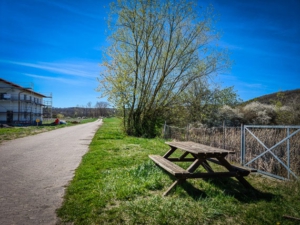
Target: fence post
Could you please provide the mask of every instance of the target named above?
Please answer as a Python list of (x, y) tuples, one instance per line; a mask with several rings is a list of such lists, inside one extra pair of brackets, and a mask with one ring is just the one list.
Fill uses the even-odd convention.
[(163, 134), (163, 138), (166, 139), (166, 120), (164, 124)]
[[(290, 170), (290, 138), (287, 139), (287, 166)], [(287, 137), (289, 137), (290, 133), (290, 129), (288, 127), (287, 129)], [(290, 172), (288, 169), (288, 179), (290, 179)]]
[(226, 133), (225, 120), (223, 120), (223, 148), (224, 150), (226, 146), (225, 144), (226, 138), (225, 140), (226, 136)]
[(186, 141), (190, 140), (189, 139), (189, 127), (190, 125), (188, 123), (186, 133)]
[(245, 125), (241, 124), (241, 163), (244, 167), (245, 161), (245, 135), (244, 126)]

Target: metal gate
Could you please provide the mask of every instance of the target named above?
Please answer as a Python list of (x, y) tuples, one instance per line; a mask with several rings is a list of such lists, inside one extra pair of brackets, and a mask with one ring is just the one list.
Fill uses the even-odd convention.
[[(299, 170), (299, 166), (300, 152), (300, 147), (299, 142), (300, 138), (293, 138), (292, 153), (291, 150), (291, 140), (293, 136), (300, 132), (300, 126), (271, 126), (249, 125), (242, 126), (241, 139), (241, 164), (244, 166), (253, 167), (251, 168), (257, 167), (258, 172), (264, 174), (280, 179), (290, 179), (291, 174), (294, 178), (299, 179), (295, 172)], [(275, 172), (269, 171), (264, 170), (265, 167), (270, 166), (272, 167), (272, 164), (275, 169)], [(291, 165), (291, 159), (296, 159), (295, 164)], [(261, 149), (259, 150), (253, 153), (252, 149)], [(277, 137), (271, 140), (273, 135)], [(293, 154), (293, 158), (291, 158), (291, 154)], [(265, 136), (263, 138), (258, 136)], [(278, 173), (279, 169), (281, 171)]]

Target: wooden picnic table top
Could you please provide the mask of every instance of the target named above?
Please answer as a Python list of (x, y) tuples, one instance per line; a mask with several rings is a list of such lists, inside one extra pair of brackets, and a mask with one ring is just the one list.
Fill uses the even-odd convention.
[[(173, 141), (175, 142), (166, 142), (171, 148), (166, 152), (164, 156), (156, 155), (149, 155), (150, 158), (159, 166), (176, 177), (177, 179), (167, 190), (163, 195), (167, 195), (174, 187), (187, 179), (204, 178), (212, 178), (235, 177), (242, 184), (247, 188), (254, 188), (247, 181), (244, 177), (248, 175), (251, 172), (257, 172), (254, 170), (230, 164), (225, 158), (229, 154), (233, 154), (236, 152), (213, 147), (189, 141), (179, 142)], [(215, 163), (227, 169), (229, 171), (223, 172), (224, 171), (219, 172), (214, 170), (209, 164), (209, 162)], [(173, 162), (192, 162), (186, 170)], [(170, 157), (177, 149), (184, 151), (180, 157)], [(206, 171), (206, 172), (197, 171), (198, 166), (202, 166)], [(190, 155), (190, 154), (194, 157), (186, 157)]]
[(233, 154), (236, 152), (218, 148), (205, 145), (189, 141), (185, 141), (183, 142), (166, 142), (167, 145), (195, 154)]

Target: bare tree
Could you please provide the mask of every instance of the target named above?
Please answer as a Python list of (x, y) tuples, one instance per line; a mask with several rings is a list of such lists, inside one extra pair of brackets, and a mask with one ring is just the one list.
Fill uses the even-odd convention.
[(87, 117), (92, 117), (92, 102), (88, 102), (86, 108), (87, 106)]
[(108, 110), (109, 104), (106, 102), (104, 102), (100, 101), (102, 102), (98, 102), (95, 104), (96, 114), (97, 117), (105, 117), (109, 116), (109, 112)]
[(120, 0), (111, 5), (111, 14), (110, 25), (112, 33), (110, 37), (112, 44), (105, 52), (108, 58), (102, 64), (107, 70), (101, 75), (99, 89), (108, 95), (109, 99), (117, 108), (123, 112), (125, 130), (131, 135), (142, 136), (155, 136), (157, 125), (163, 120), (162, 116), (165, 109), (176, 101), (182, 92), (196, 79), (207, 76), (227, 66), (227, 57), (221, 52), (216, 51), (212, 46), (218, 36), (212, 28), (212, 15), (210, 10), (205, 11), (200, 17), (195, 1), (179, 0), (134, 0), (130, 1)]

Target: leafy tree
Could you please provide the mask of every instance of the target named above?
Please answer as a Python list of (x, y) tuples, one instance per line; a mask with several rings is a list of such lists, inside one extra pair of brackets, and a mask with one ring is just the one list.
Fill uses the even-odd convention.
[(102, 64), (106, 69), (99, 79), (100, 83), (99, 88), (118, 109), (122, 111), (125, 130), (129, 135), (142, 136), (155, 136), (157, 126), (164, 121), (164, 110), (172, 110), (171, 106), (178, 103), (182, 92), (194, 81), (227, 67), (227, 58), (225, 52), (219, 52), (213, 47), (218, 37), (213, 28), (213, 18), (211, 8), (200, 15), (196, 5), (196, 1), (180, 0), (119, 0), (111, 5), (111, 15), (109, 21), (111, 32), (110, 38), (111, 44), (105, 51), (106, 58)]
[(227, 105), (224, 105), (220, 110), (220, 119), (225, 122), (226, 126), (240, 126), (244, 121), (244, 114), (241, 112), (240, 107), (236, 107), (234, 108)]
[[(220, 116), (220, 110), (222, 106), (227, 105), (232, 107), (236, 105), (241, 102), (233, 88), (234, 87), (221, 88), (217, 85), (212, 84), (205, 78), (194, 80), (189, 87), (183, 92), (182, 97), (183, 104), (185, 107), (185, 115), (186, 117), (184, 123), (200, 123), (203, 125), (212, 126), (216, 126), (222, 124), (223, 120)], [(182, 115), (182, 113), (178, 115)]]
[(290, 107), (292, 111), (291, 110), (292, 116), (292, 123), (295, 125), (299, 125), (300, 123), (300, 97), (299, 95), (297, 96), (292, 99), (290, 105), (289, 103), (289, 107)]
[(285, 96), (284, 96), (285, 94), (283, 92), (279, 91), (278, 93), (277, 91), (276, 97), (275, 99), (271, 99), (270, 102), (278, 108), (282, 107), (283, 105), (282, 103)]
[(223, 123), (223, 119), (220, 115), (220, 109), (225, 105), (232, 107), (234, 107), (241, 102), (237, 94), (234, 90), (232, 85), (232, 87), (228, 87), (223, 89), (217, 88), (211, 90), (212, 95), (210, 103), (207, 108), (205, 112), (203, 121), (202, 123), (206, 124), (209, 126), (218, 126), (222, 124)]
[(275, 119), (275, 123), (279, 125), (293, 125), (296, 121), (294, 117), (294, 112), (292, 108), (292, 107), (287, 106), (283, 106), (279, 107), (278, 105), (275, 105), (276, 116)]
[(286, 125), (290, 125), (293, 124), (293, 112), (292, 108), (287, 106), (283, 106), (283, 104), (285, 96), (284, 92), (279, 91), (276, 95), (276, 99), (275, 100), (271, 100), (271, 103), (275, 106), (276, 116), (275, 120), (276, 124)]

